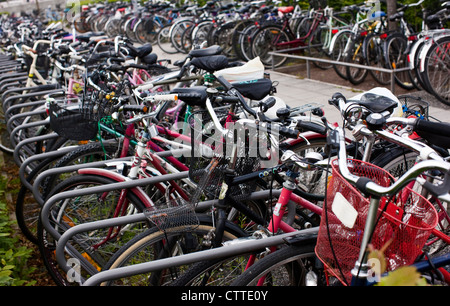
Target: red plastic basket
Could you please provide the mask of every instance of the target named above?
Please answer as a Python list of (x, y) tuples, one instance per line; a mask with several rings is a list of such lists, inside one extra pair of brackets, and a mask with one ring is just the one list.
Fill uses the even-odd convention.
[[(362, 194), (343, 178), (339, 172), (338, 160), (332, 161), (332, 176), (328, 184), (326, 206), (323, 210), (316, 249), (316, 254), (330, 272), (343, 283), (351, 283), (351, 271), (358, 257), (369, 205), (369, 198), (365, 198)], [(432, 204), (423, 197), (407, 187), (393, 197), (381, 199), (379, 211), (381, 215), (377, 223), (370, 243), (377, 249), (381, 249), (387, 242), (391, 241), (384, 253), (388, 271), (394, 270), (401, 266), (411, 264), (421, 252), (423, 247), (436, 224), (438, 219), (437, 213)], [(357, 160), (348, 159), (347, 164), (351, 173), (361, 177), (367, 177), (379, 185), (386, 187), (390, 185), (394, 179), (387, 171), (374, 165)]]

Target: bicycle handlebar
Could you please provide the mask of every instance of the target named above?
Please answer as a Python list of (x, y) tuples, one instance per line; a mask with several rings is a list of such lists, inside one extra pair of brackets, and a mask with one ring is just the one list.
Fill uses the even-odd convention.
[[(338, 157), (339, 161), (339, 168), (342, 176), (348, 181), (358, 188), (361, 192), (375, 196), (381, 196), (392, 195), (404, 188), (407, 183), (413, 179), (417, 179), (419, 175), (428, 170), (439, 170), (446, 174), (450, 174), (450, 163), (444, 161), (443, 159), (439, 160), (425, 160), (418, 163), (401, 176), (395, 183), (387, 187), (383, 187), (364, 177), (360, 177), (350, 173), (347, 164), (347, 155), (344, 136), (343, 129), (339, 127), (332, 131), (338, 133), (339, 149)], [(409, 140), (405, 139), (403, 140), (406, 142)]]

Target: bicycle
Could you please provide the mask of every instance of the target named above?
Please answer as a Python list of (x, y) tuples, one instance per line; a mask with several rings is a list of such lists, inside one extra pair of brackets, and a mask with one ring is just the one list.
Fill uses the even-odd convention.
[[(333, 143), (339, 146), (339, 158), (333, 162), (333, 178), (329, 186), (327, 203), (324, 207), (317, 241), (304, 245), (297, 244), (289, 245), (259, 261), (241, 276), (233, 285), (256, 285), (262, 275), (270, 275), (269, 279), (274, 285), (279, 279), (277, 268), (285, 269), (293, 277), (288, 280), (289, 284), (319, 284), (324, 281), (331, 282), (330, 275), (338, 278), (343, 284), (361, 285), (374, 280), (373, 272), (379, 265), (374, 267), (368, 258), (367, 246), (371, 241), (379, 250), (392, 237), (380, 228), (398, 228), (398, 208), (392, 212), (384, 200), (378, 205), (383, 197), (389, 202), (396, 193), (402, 194), (402, 188), (413, 178), (417, 178), (425, 170), (438, 169), (447, 175), (445, 181), (448, 181), (449, 164), (437, 155), (434, 151), (430, 150), (429, 161), (420, 162), (393, 183), (389, 175), (381, 181), (384, 171), (368, 163), (347, 159), (343, 131), (339, 130), (339, 136), (333, 134)], [(415, 204), (421, 203), (425, 209), (418, 217), (412, 214), (409, 221), (419, 217), (427, 221), (407, 224), (402, 222), (405, 240), (392, 242), (390, 251), (385, 250), (385, 256), (389, 258), (388, 266), (393, 270), (399, 266), (412, 264), (421, 251), (427, 240), (437, 222), (437, 215), (432, 204), (415, 194), (416, 199)], [(346, 216), (342, 215), (334, 205), (338, 203), (347, 203), (349, 201), (355, 210), (348, 208)], [(365, 222), (366, 213), (359, 210), (361, 201), (370, 206), (367, 219)], [(417, 265), (428, 271), (441, 267), (424, 264), (418, 261)], [(339, 201), (334, 197), (337, 193), (337, 186), (341, 186), (340, 192), (347, 200)], [(426, 185), (429, 190), (435, 191), (436, 186), (421, 179), (421, 185)], [(449, 200), (448, 190), (440, 189), (439, 197)], [(315, 264), (316, 255), (324, 263), (325, 269)], [(409, 125), (417, 124), (417, 130), (421, 130), (426, 126), (418, 128), (422, 122), (415, 119)], [(356, 217), (363, 213), (362, 225), (357, 225)], [(415, 236), (417, 247), (410, 244), (411, 234)], [(394, 119), (393, 122), (408, 123), (408, 119)], [(418, 151), (425, 145), (410, 144)], [(449, 261), (448, 255), (444, 255), (442, 265)], [(348, 218), (350, 211), (354, 211), (356, 218)], [(433, 127), (448, 128), (447, 125), (438, 124)], [(365, 223), (364, 236), (355, 233), (361, 232)], [(381, 126), (370, 126), (373, 132)], [(443, 236), (447, 244), (450, 240), (448, 236)], [(357, 196), (357, 200), (351, 199), (350, 194)], [(345, 235), (354, 229), (354, 235)], [(384, 117), (377, 115), (377, 121)], [(301, 264), (306, 263), (306, 271)], [(401, 240), (401, 235), (394, 238)], [(387, 184), (383, 188), (380, 184)], [(345, 189), (348, 184), (348, 193)], [(360, 237), (358, 242), (356, 237)]]

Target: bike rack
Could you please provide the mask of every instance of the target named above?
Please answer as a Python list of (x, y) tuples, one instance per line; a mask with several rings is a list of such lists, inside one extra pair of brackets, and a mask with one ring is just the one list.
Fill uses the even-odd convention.
[(310, 73), (310, 61), (313, 61), (325, 63), (337, 65), (341, 65), (346, 66), (363, 69), (377, 71), (391, 74), (390, 85), (390, 89), (393, 94), (395, 94), (395, 73), (405, 71), (412, 70), (409, 68), (391, 69), (374, 67), (357, 64), (343, 62), (332, 60), (303, 56), (287, 54), (282, 53), (284, 52), (288, 52), (292, 51), (299, 50), (299, 48), (290, 48), (292, 49), (277, 50), (277, 52), (269, 52), (268, 54), (272, 55), (272, 70), (274, 70), (274, 56), (286, 57), (290, 58), (306, 60), (307, 76), (308, 80), (311, 78)]
[[(109, 164), (121, 162), (128, 162), (132, 160), (132, 156), (127, 156), (129, 157), (116, 158), (105, 160), (75, 165), (61, 167), (48, 169), (40, 173), (36, 178), (32, 185), (28, 183), (26, 185), (32, 192), (35, 199), (39, 205), (43, 206), (45, 202), (41, 195), (39, 191), (39, 187), (42, 181), (48, 176), (77, 171), (80, 169), (98, 167), (105, 167)], [(165, 157), (171, 155), (176, 152), (185, 152), (184, 148), (179, 150), (175, 150), (168, 152), (166, 151), (153, 153), (161, 157)], [(51, 152), (43, 153), (40, 155), (48, 154), (46, 158), (55, 156), (55, 157), (59, 156), (58, 151), (68, 152), (74, 148), (67, 149), (63, 149)], [(36, 157), (31, 157), (28, 159), (35, 159), (40, 158), (37, 154)]]
[(15, 111), (19, 110), (19, 112), (22, 107), (34, 106), (38, 106), (43, 104), (47, 101), (45, 100), (37, 100), (39, 101), (28, 102), (24, 103), (16, 104), (9, 106), (7, 110), (6, 110), (4, 115), (9, 121), (10, 116), (12, 116), (17, 115), (15, 114), (10, 115)]
[[(34, 155), (29, 157), (23, 161), (19, 169), (19, 177), (22, 183), (27, 189), (32, 190), (32, 186), (29, 181), (29, 179), (25, 177), (26, 169), (28, 165), (34, 162), (46, 159), (53, 159), (53, 160), (74, 150), (74, 148), (79, 146), (70, 146), (68, 147), (63, 147), (58, 149), (54, 151), (46, 152)], [(102, 143), (114, 142), (116, 140), (107, 140)], [(64, 167), (60, 167), (61, 170)], [(101, 162), (106, 162), (105, 160)]]
[(21, 162), (19, 156), (19, 152), (20, 150), (24, 145), (38, 141), (46, 140), (51, 139), (57, 138), (60, 136), (56, 133), (50, 133), (52, 134), (48, 134), (29, 138), (25, 139), (18, 143), (14, 150), (13, 156), (14, 160), (20, 168)]
[[(21, 126), (29, 124), (30, 123), (24, 123), (20, 124), (17, 126), (12, 130), (12, 126), (15, 120), (19, 118), (25, 118), (30, 116), (46, 114), (46, 110), (45, 109), (41, 109), (39, 110), (35, 110), (16, 114), (9, 118), (7, 124), (7, 130), (10, 134), (12, 138), (13, 134), (17, 133), (17, 129), (18, 130), (29, 127), (31, 126), (27, 126), (23, 127)], [(48, 125), (49, 121), (44, 119), (37, 122), (43, 125), (46, 120)]]
[[(9, 107), (9, 102), (10, 104), (12, 100), (18, 99), (32, 97), (43, 96), (56, 93), (64, 93), (64, 89), (54, 89), (39, 91), (29, 92), (31, 88), (35, 88), (37, 89), (39, 87), (32, 87), (26, 88), (28, 87), (25, 87), (21, 88), (15, 88), (18, 89), (13, 91), (19, 91), (24, 92), (22, 91), (27, 91), (28, 93), (15, 96), (8, 97), (7, 99), (3, 101), (3, 106), (7, 108)], [(48, 85), (43, 85), (46, 86)]]
[[(94, 274), (90, 279), (83, 284), (87, 286), (95, 285), (105, 281), (133, 275), (140, 274), (176, 266), (193, 263), (202, 260), (207, 260), (236, 255), (248, 252), (252, 252), (283, 243), (288, 238), (298, 235), (317, 235), (318, 231), (318, 227), (300, 231), (278, 235), (267, 238), (238, 243), (234, 245), (226, 246), (179, 256), (157, 260), (151, 262), (99, 272), (95, 269)], [(76, 256), (84, 264), (90, 265), (78, 251), (68, 243), (72, 237), (80, 233), (94, 230), (102, 228), (112, 227), (141, 222), (145, 222), (147, 219), (144, 213), (132, 215), (102, 220), (76, 225), (68, 230), (59, 237), (56, 249), (56, 259), (61, 268), (67, 272), (72, 268), (66, 263), (65, 250), (73, 251), (72, 256)], [(257, 191), (250, 196), (250, 200), (264, 199), (270, 196), (279, 196), (282, 190), (271, 190)], [(205, 201), (209, 207), (218, 201), (218, 200)], [(96, 268), (86, 266), (91, 270)]]

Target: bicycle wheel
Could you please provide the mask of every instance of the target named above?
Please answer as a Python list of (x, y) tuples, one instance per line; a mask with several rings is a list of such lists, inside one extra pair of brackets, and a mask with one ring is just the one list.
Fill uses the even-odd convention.
[[(386, 59), (384, 53), (384, 47), (382, 38), (377, 34), (371, 34), (366, 37), (364, 43), (365, 51), (364, 49), (366, 62), (368, 66), (378, 68), (387, 68), (387, 64)], [(390, 84), (391, 76), (389, 73), (381, 72), (382, 71), (369, 70), (369, 72), (372, 76), (378, 83), (382, 85), (386, 85)], [(395, 62), (393, 66), (395, 68)]]
[[(345, 62), (350, 63), (361, 65), (365, 65), (366, 62), (364, 57), (363, 50), (363, 44), (361, 39), (351, 40), (350, 44), (349, 51), (346, 57)], [(367, 69), (362, 68), (346, 66), (346, 74), (347, 78), (352, 84), (357, 85), (362, 83), (365, 79), (368, 73)]]
[(244, 272), (230, 286), (254, 286), (258, 285), (267, 286), (296, 286), (317, 285), (321, 279), (322, 281), (323, 271), (316, 269), (316, 258), (314, 250), (315, 246), (314, 241), (300, 245), (292, 245), (284, 247), (274, 252), (259, 260)]
[(231, 60), (236, 60), (238, 57), (233, 46), (233, 34), (235, 30), (235, 23), (227, 23), (227, 24), (220, 26), (217, 30), (213, 31), (212, 38), (212, 44), (219, 45), (222, 49), (223, 54)]
[[(331, 50), (331, 59), (337, 61), (344, 61), (346, 57), (345, 49), (350, 39), (352, 34), (351, 31), (341, 31), (336, 34), (337, 35), (335, 39), (333, 40), (333, 44)], [(334, 63), (333, 67), (335, 71), (338, 75), (339, 76), (345, 80), (347, 80), (346, 67), (346, 66), (335, 64)]]
[[(405, 36), (399, 33), (396, 33), (391, 35), (386, 39), (385, 44), (385, 60), (388, 68), (395, 69), (407, 68), (409, 66), (408, 59), (407, 50), (408, 46), (408, 42)], [(405, 89), (411, 89), (416, 88), (412, 79), (411, 71), (407, 70), (409, 71), (398, 72), (394, 75), (396, 83), (401, 87)]]
[(156, 29), (154, 23), (153, 19), (149, 18), (144, 18), (146, 19), (141, 19), (136, 23), (134, 25), (132, 29), (133, 34), (135, 38), (136, 42), (143, 44), (156, 40), (157, 31), (160, 29)]
[(280, 27), (273, 25), (269, 25), (271, 26), (264, 27), (258, 30), (255, 34), (252, 40), (252, 57), (259, 57), (261, 61), (265, 67), (279, 67), (285, 63), (287, 59), (286, 57), (275, 56), (273, 57), (269, 52), (277, 51), (277, 45), (290, 41), (289, 35)]
[(242, 33), (239, 37), (240, 54), (242, 55), (244, 61), (249, 61), (253, 59), (252, 52), (252, 43), (253, 37), (256, 32), (259, 28), (254, 24), (251, 24), (251, 25), (244, 29)]
[[(54, 256), (57, 241), (43, 227), (42, 218), (48, 218), (53, 228), (61, 234), (72, 227), (80, 224), (104, 219), (112, 217), (117, 208), (121, 190), (114, 191), (97, 194), (90, 194), (78, 197), (64, 199), (56, 203), (50, 211), (50, 215), (39, 218), (37, 235), (39, 248), (45, 265), (53, 280), (59, 285), (74, 285), (67, 277), (66, 273), (59, 267)], [(100, 229), (87, 233), (83, 233), (73, 238), (72, 245), (100, 271), (116, 251), (145, 227), (145, 223), (133, 226), (111, 229)], [(108, 178), (94, 175), (78, 175), (70, 178), (55, 187), (50, 195), (66, 191), (104, 185), (116, 182)], [(145, 206), (136, 195), (128, 189), (123, 208), (128, 213), (133, 213), (134, 210), (142, 212)], [(93, 271), (87, 271), (80, 267), (82, 276), (92, 275)]]
[[(315, 31), (308, 40), (308, 48), (305, 49), (305, 55), (307, 56), (324, 59), (330, 59), (330, 56), (324, 48), (325, 43), (328, 39), (329, 31), (323, 30), (319, 27)], [(324, 63), (320, 62), (312, 61), (313, 65), (321, 69), (326, 70), (331, 68), (333, 64)]]
[(415, 163), (418, 156), (416, 152), (405, 152), (405, 150), (401, 148), (397, 148), (377, 157), (377, 158), (373, 160), (374, 164), (386, 170), (395, 178), (399, 177), (412, 167)]
[(445, 37), (437, 40), (428, 51), (425, 60), (423, 78), (424, 76), (424, 81), (431, 93), (441, 102), (450, 106), (450, 37)]
[[(325, 179), (326, 175), (324, 170), (320, 169), (317, 169), (312, 171), (301, 171), (299, 177), (297, 186), (303, 191), (309, 194), (314, 194), (318, 196), (323, 198), (325, 191), (326, 181)], [(294, 152), (303, 159), (309, 153), (325, 154), (325, 149), (327, 142), (325, 138), (319, 138), (317, 139), (312, 139), (308, 140), (309, 144), (305, 142), (302, 142), (289, 148)]]
[[(171, 228), (166, 231), (161, 231), (156, 228), (152, 228), (138, 235), (118, 251), (114, 255), (104, 269), (113, 269), (150, 261), (194, 252), (209, 248), (210, 243), (208, 240), (215, 229), (210, 216), (204, 215), (197, 215), (199, 220), (199, 225), (195, 228), (180, 226), (182, 227)], [(155, 286), (168, 285), (172, 282), (177, 280), (183, 272), (188, 269), (189, 265), (185, 265), (180, 267), (174, 267), (163, 271), (159, 271), (123, 278), (113, 281), (107, 282), (106, 285), (128, 285), (132, 286), (141, 285), (151, 285)], [(227, 222), (224, 234), (224, 241), (235, 239), (247, 235), (240, 228), (231, 223)], [(222, 275), (227, 275), (225, 271)]]
[(253, 21), (249, 20), (245, 20), (237, 23), (232, 33), (231, 43), (232, 41), (232, 47), (235, 53), (239, 60), (246, 60), (246, 59), (242, 53), (240, 44), (241, 44), (240, 36), (249, 25), (253, 24)]
[(172, 43), (171, 41), (170, 34), (170, 29), (172, 25), (167, 25), (160, 29), (160, 30), (157, 35), (157, 43), (161, 50), (166, 53), (170, 54), (174, 54), (178, 52), (178, 51)]
[(182, 38), (187, 28), (192, 27), (195, 25), (193, 21), (189, 20), (183, 20), (173, 25), (170, 31), (170, 37), (172, 44), (178, 51), (178, 52), (185, 53), (185, 51), (182, 44)]

